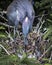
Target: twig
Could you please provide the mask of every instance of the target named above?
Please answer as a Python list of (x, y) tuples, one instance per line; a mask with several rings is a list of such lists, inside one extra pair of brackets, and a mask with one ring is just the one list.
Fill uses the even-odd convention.
[(1, 19), (2, 17), (5, 21), (9, 21), (2, 15), (0, 15)]
[(40, 33), (40, 29), (41, 29), (43, 24), (44, 24), (45, 21), (43, 19), (43, 23), (42, 21), (41, 25), (38, 30)]
[(39, 22), (36, 27), (36, 32), (38, 32), (39, 27), (40, 23), (41, 22)]
[(44, 35), (49, 31), (47, 30), (42, 34)]
[(40, 32), (40, 28), (42, 27), (42, 25), (40, 26), (40, 24), (42, 20), (42, 19), (44, 16), (44, 15), (43, 13), (41, 18), (38, 18), (39, 22), (36, 27), (36, 32), (40, 33), (38, 32)]
[(8, 12), (6, 11), (2, 10), (4, 11), (0, 11), (1, 14), (6, 14)]
[(51, 47), (52, 49), (52, 45), (40, 56), (42, 57), (39, 57), (38, 61), (40, 61), (45, 54), (50, 50)]
[(44, 16), (44, 15), (43, 13), (41, 18), (38, 18), (40, 23), (42, 24), (40, 25), (39, 23), (38, 33), (40, 33), (40, 29), (41, 29), (43, 24), (45, 21), (42, 22), (42, 20)]
[(7, 27), (14, 28), (14, 26), (10, 26), (7, 24), (0, 22), (0, 25), (3, 25)]
[(13, 43), (14, 40), (11, 36), (7, 31), (5, 31), (8, 35), (8, 36)]
[(1, 46), (9, 56), (11, 54), (6, 50), (2, 44), (0, 44), (0, 48)]
[[(35, 16), (35, 18), (38, 18), (41, 17), (42, 15)], [(44, 14), (43, 16), (46, 16), (49, 15), (49, 13), (48, 14)], [(51, 14), (51, 13), (50, 13)]]

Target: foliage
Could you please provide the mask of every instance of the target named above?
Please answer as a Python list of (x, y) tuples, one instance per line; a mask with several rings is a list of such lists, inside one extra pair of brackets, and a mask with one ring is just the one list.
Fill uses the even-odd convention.
[[(6, 21), (7, 18), (5, 13), (2, 12), (5, 11), (10, 3), (13, 1), (11, 0), (0, 0), (0, 44), (2, 44), (7, 50), (10, 54), (11, 55), (6, 55), (8, 54), (4, 51), (6, 50), (2, 50), (4, 49), (0, 47), (0, 65), (41, 65), (42, 62), (42, 64), (47, 65), (52, 65), (52, 46), (51, 48), (52, 42), (52, 0), (35, 0), (34, 3), (34, 8), (36, 17), (35, 18), (33, 26), (33, 32), (30, 33), (28, 38), (29, 38), (29, 36), (31, 41), (29, 42), (34, 43), (28, 46), (30, 46), (30, 50), (33, 45), (34, 44), (38, 46), (33, 47), (33, 51), (27, 52), (27, 54), (28, 55), (32, 54), (35, 48), (35, 53), (37, 49), (34, 47), (38, 47), (38, 49), (42, 54), (43, 55), (45, 51), (46, 53), (40, 61), (41, 63), (40, 62), (39, 64), (38, 59), (34, 58), (28, 58), (28, 57), (27, 55), (26, 57), (26, 53), (23, 52), (24, 46), (21, 41), (23, 41), (23, 35), (19, 36), (20, 38), (17, 37), (17, 39), (18, 41), (16, 42), (20, 44), (16, 45), (12, 44), (15, 43), (13, 41), (13, 27), (10, 27), (10, 35), (8, 29), (8, 25), (5, 25), (9, 22)], [(36, 29), (37, 27), (37, 25), (40, 21), (40, 25), (39, 25), (37, 33), (35, 33), (36, 31), (35, 27)], [(17, 53), (18, 55), (19, 53), (23, 55), (23, 57), (22, 58), (18, 57)], [(14, 49), (18, 50), (17, 51), (16, 50), (17, 54), (13, 52)], [(50, 50), (46, 52), (47, 49), (48, 49)], [(29, 49), (29, 47), (26, 48)], [(21, 32), (21, 27), (20, 30)], [(48, 48), (51, 47), (50, 49)], [(44, 24), (43, 22), (44, 20)], [(39, 29), (40, 27), (40, 31)], [(39, 41), (38, 39), (39, 37)], [(41, 37), (41, 41), (40, 39)], [(48, 44), (47, 42), (48, 40)], [(15, 45), (15, 49), (14, 47)], [(12, 40), (12, 43), (11, 42)]]

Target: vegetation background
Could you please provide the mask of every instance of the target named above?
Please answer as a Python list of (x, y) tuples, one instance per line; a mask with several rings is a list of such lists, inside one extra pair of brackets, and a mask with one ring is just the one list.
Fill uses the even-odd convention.
[(27, 48), (27, 53), (24, 52), (23, 37), (21, 30), (21, 25), (19, 25), (19, 32), (20, 30), (19, 34), (20, 32), (19, 37), (17, 33), (17, 40), (16, 44), (14, 44), (13, 39), (13, 28), (14, 27), (10, 26), (10, 35), (9, 33), (8, 26), (7, 22), (8, 22), (6, 14), (6, 10), (9, 5), (12, 1), (13, 0), (0, 0), (0, 65), (52, 65), (52, 0), (34, 0), (34, 6), (33, 4), (35, 12), (35, 17), (33, 25), (33, 28), (31, 33), (29, 33), (28, 38), (29, 44)]

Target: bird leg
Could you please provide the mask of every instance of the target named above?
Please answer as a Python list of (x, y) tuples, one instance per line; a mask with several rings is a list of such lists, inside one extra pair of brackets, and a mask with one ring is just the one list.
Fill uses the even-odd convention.
[(27, 45), (25, 45), (25, 53), (27, 53)]
[(17, 34), (18, 34), (18, 38), (20, 38), (20, 35), (18, 30), (16, 30)]
[(16, 37), (17, 29), (15, 25), (14, 28), (14, 48), (13, 46), (15, 53), (17, 52), (16, 49), (17, 48), (16, 45), (17, 40), (16, 39), (17, 35)]
[(14, 25), (14, 40), (16, 36), (16, 30)]
[(25, 49), (25, 54), (27, 52), (27, 48), (28, 42), (27, 37), (24, 37), (24, 41)]
[(16, 27), (14, 25), (14, 41), (16, 44)]

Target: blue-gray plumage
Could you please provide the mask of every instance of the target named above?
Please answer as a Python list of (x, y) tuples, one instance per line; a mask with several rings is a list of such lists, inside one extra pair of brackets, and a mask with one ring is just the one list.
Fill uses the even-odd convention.
[[(24, 44), (27, 45), (28, 45), (27, 35), (28, 35), (30, 29), (31, 32), (33, 22), (35, 15), (35, 14), (32, 3), (28, 0), (13, 0), (13, 2), (8, 6), (7, 11), (7, 15), (9, 22), (9, 24), (15, 26), (15, 29), (18, 28), (18, 23), (21, 22), (22, 24), (22, 29), (24, 37)], [(15, 32), (16, 34), (16, 29)]]

